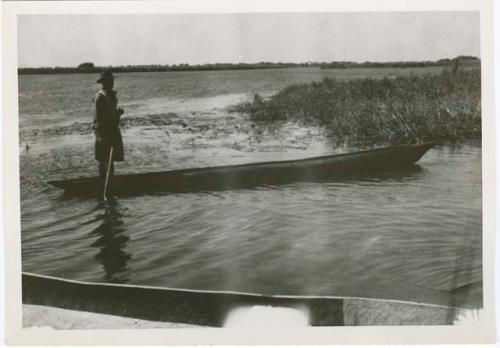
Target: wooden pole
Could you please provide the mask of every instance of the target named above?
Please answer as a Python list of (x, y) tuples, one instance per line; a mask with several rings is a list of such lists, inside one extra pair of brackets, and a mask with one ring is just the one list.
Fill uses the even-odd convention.
[(107, 171), (104, 188), (103, 197), (105, 201), (107, 200), (106, 193), (107, 195), (107, 190), (110, 174), (110, 170), (112, 163), (113, 147), (110, 148), (110, 152), (109, 159), (107, 165)]

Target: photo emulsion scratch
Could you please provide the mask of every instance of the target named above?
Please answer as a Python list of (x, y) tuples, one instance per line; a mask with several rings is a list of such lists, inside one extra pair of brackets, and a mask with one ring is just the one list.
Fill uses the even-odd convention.
[(466, 325), (480, 325), (483, 315), (482, 138), (480, 20), (479, 11), (416, 12), (374, 12), (81, 15), (19, 15), (17, 21), (23, 328), (46, 327), (62, 330), (84, 329), (217, 328)]

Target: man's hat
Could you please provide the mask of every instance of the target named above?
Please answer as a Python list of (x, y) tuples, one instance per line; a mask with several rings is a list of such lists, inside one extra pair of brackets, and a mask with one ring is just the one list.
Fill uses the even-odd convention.
[(95, 82), (100, 83), (104, 80), (108, 80), (111, 79), (111, 80), (115, 78), (113, 75), (111, 70), (106, 70), (102, 72), (101, 71), (100, 78)]

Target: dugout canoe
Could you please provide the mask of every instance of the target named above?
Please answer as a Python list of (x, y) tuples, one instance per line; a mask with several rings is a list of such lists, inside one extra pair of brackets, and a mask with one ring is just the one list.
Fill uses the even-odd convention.
[[(39, 305), (153, 321), (196, 325), (212, 327), (224, 327), (239, 313), (257, 308), (266, 310), (285, 309), (302, 312), (310, 326), (356, 326), (379, 325), (450, 325), (464, 308), (454, 293), (443, 292), (436, 303), (431, 303), (369, 298), (333, 296), (303, 296), (271, 295), (225, 291), (192, 290), (121, 284), (84, 282), (23, 272), (22, 277), (22, 300), (24, 304)], [(416, 290), (412, 296), (424, 299), (426, 289)]]
[[(364, 175), (376, 172), (405, 168), (409, 167), (419, 160), (434, 144), (427, 144), (393, 146), (341, 154), (294, 160), (252, 163), (248, 164), (185, 169), (137, 174), (117, 175), (113, 177), (109, 192), (114, 195), (135, 195), (147, 193), (166, 193), (193, 192), (255, 187), (262, 185), (276, 185), (298, 181), (308, 181), (350, 175)], [(50, 184), (64, 190), (66, 195), (73, 196), (96, 196), (103, 193), (103, 180), (96, 177), (61, 180), (49, 181)]]

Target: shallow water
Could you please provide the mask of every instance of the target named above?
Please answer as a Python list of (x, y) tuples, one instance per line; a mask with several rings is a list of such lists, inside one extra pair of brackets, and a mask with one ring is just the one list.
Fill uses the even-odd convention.
[[(112, 200), (106, 204), (90, 199), (65, 199), (59, 190), (46, 184), (47, 180), (94, 175), (98, 169), (93, 158), (93, 137), (90, 131), (90, 102), (96, 86), (92, 75), (53, 75), (49, 76), (20, 76), (21, 195), (23, 271), (89, 281), (121, 282), (195, 289), (226, 290), (272, 294), (360, 296), (442, 303), (453, 290), (482, 281), (481, 252), (481, 147), (472, 143), (458, 148), (439, 146), (429, 151), (415, 168), (371, 177), (216, 192), (141, 196)], [(206, 72), (189, 73), (121, 74), (117, 83), (121, 103), (127, 112), (123, 121), (126, 162), (117, 164), (116, 173), (138, 172), (306, 157), (352, 150), (333, 148), (318, 129), (286, 124), (273, 130), (260, 128), (242, 115), (228, 113), (226, 107), (257, 92), (270, 94), (288, 83), (315, 80), (340, 72), (342, 78), (358, 78), (364, 68), (354, 72), (316, 69), (285, 69), (272, 71)]]

